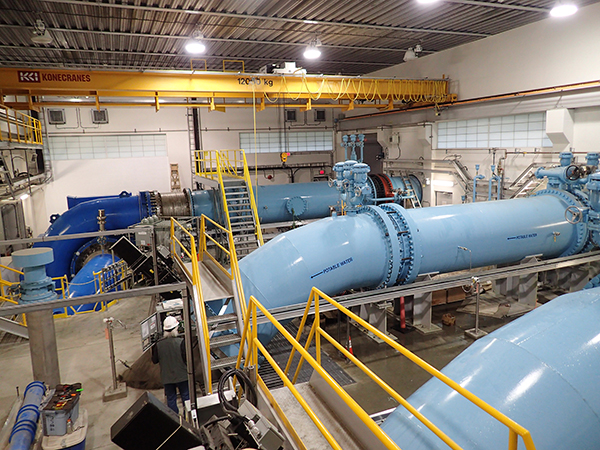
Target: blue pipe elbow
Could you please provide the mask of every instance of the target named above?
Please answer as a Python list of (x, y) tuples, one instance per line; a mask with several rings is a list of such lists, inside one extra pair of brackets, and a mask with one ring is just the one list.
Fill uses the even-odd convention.
[(9, 438), (10, 450), (29, 450), (36, 434), (38, 420), (40, 415), (39, 408), (42, 399), (45, 392), (45, 386), (43, 382), (39, 381), (34, 381), (29, 384), (25, 390), (23, 403), (17, 414), (11, 434)]
[[(600, 383), (598, 377), (600, 370), (600, 343), (597, 320), (600, 315), (600, 287), (561, 296), (475, 342), (442, 370), (444, 374), (530, 431), (537, 449), (567, 450), (600, 448)], [(436, 379), (431, 379), (407, 400), (464, 449), (504, 450), (507, 446), (508, 429), (483, 411)], [(403, 408), (399, 406), (381, 427), (399, 447), (417, 450), (440, 450), (449, 448)]]
[[(46, 232), (45, 236), (55, 236), (98, 231), (97, 216), (99, 209), (104, 209), (106, 216), (106, 230), (123, 229), (140, 222), (147, 215), (142, 213), (141, 205), (139, 196), (130, 196), (128, 197), (107, 197), (80, 203), (59, 216)], [(77, 257), (76, 251), (89, 240), (85, 238), (47, 242), (35, 244), (35, 247), (49, 247), (53, 249), (56, 256), (54, 261), (47, 266), (47, 273), (52, 277), (67, 275), (74, 276), (70, 271), (71, 259)]]

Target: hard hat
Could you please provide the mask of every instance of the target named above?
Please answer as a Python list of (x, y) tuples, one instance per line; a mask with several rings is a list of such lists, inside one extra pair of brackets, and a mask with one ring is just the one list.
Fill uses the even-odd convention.
[(172, 316), (167, 316), (163, 323), (163, 330), (168, 332), (178, 327), (179, 323), (177, 319), (176, 318)]

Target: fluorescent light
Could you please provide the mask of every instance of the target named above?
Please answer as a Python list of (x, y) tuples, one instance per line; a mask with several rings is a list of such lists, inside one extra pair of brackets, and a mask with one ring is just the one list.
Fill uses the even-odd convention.
[(572, 15), (576, 13), (578, 9), (576, 5), (572, 4), (564, 4), (559, 2), (554, 6), (550, 12), (551, 17), (564, 17)]
[(318, 24), (318, 22), (313, 20), (304, 20), (303, 23), (308, 24)]
[(440, 0), (416, 0), (421, 4), (431, 4), (436, 3)]
[(196, 39), (192, 39), (185, 45), (185, 49), (187, 53), (194, 54), (200, 54), (205, 52), (206, 48), (206, 47), (200, 40)]
[(443, 180), (432, 180), (431, 183), (434, 186), (449, 187), (453, 187), (455, 183), (453, 182), (455, 181)]
[(27, 200), (25, 199), (29, 198), (29, 194), (27, 193), (25, 193), (20, 196), (20, 200)]

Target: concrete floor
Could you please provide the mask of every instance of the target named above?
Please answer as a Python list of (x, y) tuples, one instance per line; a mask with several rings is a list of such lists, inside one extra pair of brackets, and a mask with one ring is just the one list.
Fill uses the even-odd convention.
[[(116, 358), (131, 364), (142, 354), (140, 338), (139, 322), (147, 316), (150, 299), (145, 297), (120, 301), (107, 312), (91, 313), (64, 319), (56, 319), (56, 330), (62, 383), (82, 382), (84, 390), (81, 399), (81, 407), (86, 408), (89, 415), (89, 427), (86, 444), (87, 449), (114, 449), (119, 448), (110, 442), (110, 427), (144, 391), (130, 388), (128, 398), (105, 403), (101, 402), (104, 390), (111, 382), (108, 342), (105, 338), (103, 318), (111, 316), (122, 321), (125, 327), (115, 324), (114, 337)], [(394, 331), (396, 323), (390, 321), (391, 332), (396, 334), (399, 342), (440, 370), (473, 341), (464, 336), (464, 330), (474, 326), (474, 316), (454, 312), (459, 303), (451, 305), (443, 305), (434, 308), (433, 322), (441, 326), (441, 316), (446, 312), (452, 312), (457, 318), (456, 325), (449, 327), (442, 326), (442, 332), (425, 336), (413, 330), (405, 334)], [(403, 396), (407, 397), (429, 378), (428, 374), (383, 344), (377, 344), (351, 326), (351, 333), (354, 353)], [(22, 392), (32, 379), (28, 342), (24, 340), (4, 339), (0, 343), (0, 366), (2, 370), (2, 382), (0, 386), (0, 420), (7, 414), (14, 400), (17, 386)], [(356, 383), (346, 386), (346, 389), (369, 414), (397, 406), (396, 402), (339, 355), (335, 349), (329, 347), (328, 354), (355, 379)], [(481, 328), (489, 332), (505, 323), (510, 319), (481, 318)], [(327, 325), (332, 336), (337, 336), (337, 326), (335, 320)], [(152, 391), (160, 400), (165, 399), (162, 390)], [(117, 361), (117, 370), (121, 374), (126, 367)]]

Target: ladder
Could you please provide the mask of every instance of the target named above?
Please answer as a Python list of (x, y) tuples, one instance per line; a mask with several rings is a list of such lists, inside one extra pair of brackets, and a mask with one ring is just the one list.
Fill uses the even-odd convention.
[(238, 260), (249, 254), (261, 245), (256, 232), (257, 226), (257, 217), (253, 212), (250, 200), (250, 194), (245, 180), (241, 179), (224, 177), (222, 185), (224, 200), (231, 231), (233, 235)]
[(405, 200), (409, 200), (412, 208), (419, 208), (422, 206), (417, 194), (414, 189), (410, 180), (409, 174), (403, 171), (400, 173), (403, 184), (404, 184)]

